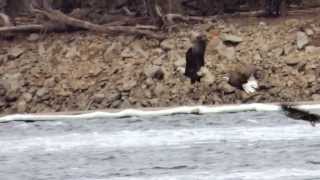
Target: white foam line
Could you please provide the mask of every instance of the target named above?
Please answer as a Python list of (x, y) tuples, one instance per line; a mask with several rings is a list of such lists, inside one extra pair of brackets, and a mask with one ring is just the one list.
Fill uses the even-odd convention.
[[(197, 172), (181, 175), (169, 175), (142, 177), (127, 177), (111, 178), (114, 180), (171, 180), (195, 180), (193, 179), (202, 180), (213, 180), (211, 179), (220, 180), (233, 180), (237, 179), (246, 180), (271, 180), (287, 178), (304, 178), (302, 179), (309, 178), (320, 177), (320, 170), (301, 169), (289, 168), (291, 169), (283, 168), (276, 169), (268, 169), (263, 171), (241, 172), (220, 173), (210, 172)], [(84, 180), (99, 180), (97, 179), (81, 179)]]
[[(96, 112), (88, 113), (73, 115), (45, 115), (23, 114), (18, 114), (5, 116), (0, 118), (0, 122), (19, 121), (24, 121), (28, 120), (41, 121), (66, 120), (75, 120), (73, 119), (82, 120), (86, 120), (104, 118), (119, 118), (137, 116), (160, 116), (176, 114), (196, 114), (219, 113), (241, 112), (248, 111), (277, 111), (281, 110), (280, 105), (255, 103), (253, 104), (230, 105), (214, 106), (184, 106), (180, 107), (157, 110), (147, 110), (129, 109), (118, 112), (102, 112), (98, 111)], [(320, 109), (320, 104), (318, 105), (304, 105), (296, 106), (299, 108), (308, 110), (311, 109)]]
[(176, 114), (193, 114), (197, 113), (201, 114), (212, 113), (240, 112), (245, 111), (275, 111), (280, 110), (280, 107), (276, 105), (260, 104), (245, 104), (241, 105), (226, 105), (213, 107), (207, 106), (185, 106), (158, 110), (154, 110), (146, 111), (148, 110), (129, 109), (118, 112), (98, 112), (100, 111), (95, 112), (75, 115), (43, 115), (21, 114), (11, 115), (5, 116), (0, 118), (0, 122), (19, 121), (31, 120), (38, 121), (66, 120), (71, 120), (75, 119), (79, 120), (83, 119), (86, 120), (104, 118), (112, 117), (113, 118), (118, 118), (136, 116), (160, 116)]

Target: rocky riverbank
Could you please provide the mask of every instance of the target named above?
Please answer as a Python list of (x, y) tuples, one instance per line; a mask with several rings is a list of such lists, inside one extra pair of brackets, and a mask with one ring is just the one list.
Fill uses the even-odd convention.
[[(296, 17), (277, 20), (248, 18), (240, 21), (230, 20), (213, 24), (202, 24), (191, 26), (180, 25), (178, 30), (174, 30), (165, 41), (153, 40), (131, 36), (106, 36), (83, 32), (67, 34), (40, 34), (22, 35), (11, 41), (0, 41), (0, 108), (1, 114), (32, 112), (46, 112), (92, 110), (96, 109), (117, 108), (158, 107), (181, 105), (238, 103), (261, 102), (300, 101), (315, 101), (320, 100), (320, 85), (318, 81), (320, 62), (320, 24), (317, 17), (301, 18)], [(206, 32), (210, 40), (206, 55), (206, 67), (203, 71), (204, 75), (200, 83), (191, 85), (189, 80), (183, 74), (186, 50), (190, 47), (190, 33), (193, 29)], [(253, 94), (247, 94), (230, 86), (222, 77), (240, 64), (255, 64), (260, 71), (259, 80), (260, 90)], [(220, 38), (214, 38), (217, 33)]]

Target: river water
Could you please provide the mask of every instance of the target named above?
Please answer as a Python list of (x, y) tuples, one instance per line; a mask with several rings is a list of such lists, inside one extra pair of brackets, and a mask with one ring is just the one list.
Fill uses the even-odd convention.
[(243, 180), (260, 180), (265, 179), (272, 180), (301, 179), (305, 180), (320, 179), (320, 130), (303, 121), (291, 120), (279, 112), (241, 112), (237, 113), (196, 115), (181, 115), (146, 117), (136, 117), (116, 119), (75, 120), (71, 121), (51, 121), (27, 123), (23, 122), (0, 123), (0, 180), (100, 180), (104, 179), (125, 180), (169, 180), (173, 179), (186, 180)]

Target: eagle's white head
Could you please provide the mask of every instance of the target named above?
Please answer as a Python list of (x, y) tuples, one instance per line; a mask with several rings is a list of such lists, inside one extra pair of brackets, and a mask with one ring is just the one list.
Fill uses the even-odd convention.
[(251, 93), (255, 93), (259, 87), (257, 79), (252, 75), (251, 75), (248, 80), (247, 83), (243, 84), (242, 87), (245, 92), (249, 94)]

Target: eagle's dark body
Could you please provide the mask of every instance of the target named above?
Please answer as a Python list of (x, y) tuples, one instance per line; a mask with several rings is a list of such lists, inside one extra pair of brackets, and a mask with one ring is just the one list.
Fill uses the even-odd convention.
[(281, 107), (284, 112), (285, 112), (286, 116), (290, 117), (290, 118), (298, 120), (302, 120), (310, 122), (312, 126), (315, 126), (315, 124), (320, 122), (320, 115), (316, 114), (314, 114), (310, 112), (296, 108), (290, 105), (282, 104)]
[(205, 36), (204, 35), (200, 35), (195, 38), (195, 39), (192, 47), (188, 49), (188, 50), (186, 54), (186, 59), (185, 76), (189, 77), (191, 80), (191, 82), (192, 84), (196, 82), (196, 81), (200, 81), (201, 77), (197, 74), (198, 72), (204, 64), (205, 62), (204, 57), (207, 44), (207, 40)]

